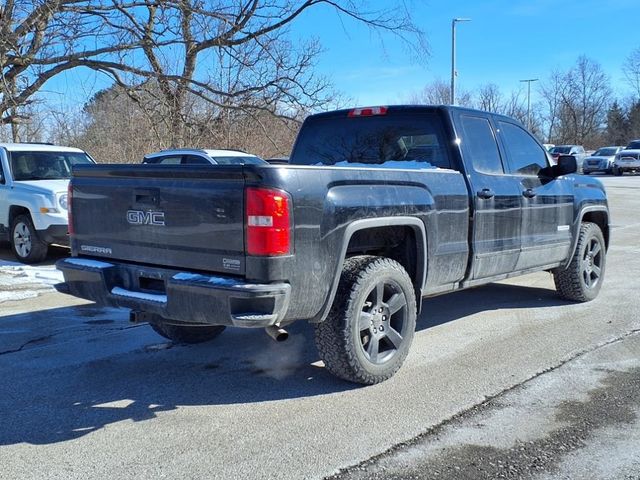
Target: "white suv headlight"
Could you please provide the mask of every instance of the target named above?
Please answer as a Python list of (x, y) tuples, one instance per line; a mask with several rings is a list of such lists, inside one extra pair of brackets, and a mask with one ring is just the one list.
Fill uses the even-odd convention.
[(60, 206), (65, 210), (69, 209), (68, 208), (68, 195), (69, 194), (65, 193), (61, 195), (60, 194), (58, 201)]

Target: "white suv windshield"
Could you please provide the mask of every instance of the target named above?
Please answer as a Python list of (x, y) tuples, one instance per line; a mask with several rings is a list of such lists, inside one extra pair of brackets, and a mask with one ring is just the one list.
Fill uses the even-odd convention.
[(72, 166), (78, 164), (92, 164), (93, 162), (85, 153), (79, 152), (56, 152), (34, 151), (15, 151), (10, 153), (10, 158), (11, 168), (14, 180), (18, 181), (41, 180), (66, 179), (70, 178)]

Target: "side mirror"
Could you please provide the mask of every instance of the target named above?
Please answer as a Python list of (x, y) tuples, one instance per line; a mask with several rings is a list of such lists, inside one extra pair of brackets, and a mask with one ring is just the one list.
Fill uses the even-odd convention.
[(557, 160), (557, 164), (555, 167), (555, 176), (560, 176), (578, 172), (577, 160), (574, 155), (560, 155)]
[(561, 176), (577, 172), (578, 170), (577, 159), (572, 155), (560, 155), (557, 160), (557, 164), (546, 167), (540, 170), (538, 174), (539, 178), (541, 179), (543, 184), (545, 184), (554, 179)]

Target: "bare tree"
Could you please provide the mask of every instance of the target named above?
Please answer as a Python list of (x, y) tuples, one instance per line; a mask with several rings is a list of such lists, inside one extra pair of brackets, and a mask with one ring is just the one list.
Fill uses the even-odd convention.
[(640, 100), (640, 46), (632, 51), (625, 61), (622, 68), (625, 78), (628, 84), (632, 89), (637, 100)]
[(115, 41), (106, 21), (87, 13), (98, 0), (6, 0), (0, 8), (0, 124), (12, 124), (14, 141), (19, 139), (18, 124), (27, 120), (29, 116), (25, 108), (32, 104), (34, 95), (53, 77), (78, 66), (88, 59), (93, 59), (110, 53), (125, 52), (135, 46), (123, 41)]
[[(422, 37), (401, 0), (376, 10), (370, 8), (367, 1), (301, 0), (7, 0), (0, 10), (0, 122), (14, 125), (23, 117), (20, 111), (49, 79), (60, 73), (81, 65), (109, 75), (142, 108), (142, 101), (155, 94), (154, 102), (165, 110), (171, 146), (183, 143), (190, 98), (197, 96), (216, 106), (220, 111), (269, 112), (274, 115), (293, 119), (300, 109), (317, 109), (331, 102), (329, 82), (313, 73), (314, 62), (321, 48), (313, 39), (303, 45), (289, 40), (288, 27), (308, 10), (324, 7), (333, 9), (338, 17), (365, 23), (375, 32), (390, 32), (419, 46)], [(215, 58), (226, 58), (236, 74), (233, 84), (221, 85), (217, 71), (224, 66), (215, 63)]]
[(565, 139), (573, 143), (591, 145), (595, 145), (600, 142), (612, 93), (609, 84), (609, 79), (598, 63), (582, 55), (577, 61), (576, 65), (565, 75), (565, 82), (567, 86), (561, 93), (562, 103), (561, 107), (562, 135)]
[(565, 79), (566, 75), (558, 70), (553, 70), (546, 81), (541, 82), (539, 92), (542, 98), (542, 103), (541, 114), (543, 122), (546, 126), (545, 137), (548, 142), (556, 142), (561, 143), (558, 138), (557, 132), (560, 120), (559, 119), (563, 95), (563, 91), (566, 87)]
[[(446, 82), (440, 79), (436, 79), (425, 86), (420, 92), (414, 93), (409, 97), (409, 102), (416, 104), (445, 105), (449, 104), (451, 98), (450, 89), (450, 85)], [(473, 103), (471, 93), (464, 90), (458, 89), (456, 93), (458, 105), (470, 107)]]

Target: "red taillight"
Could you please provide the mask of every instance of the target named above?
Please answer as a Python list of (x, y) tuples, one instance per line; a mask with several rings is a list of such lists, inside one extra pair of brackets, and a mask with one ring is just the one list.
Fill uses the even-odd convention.
[(245, 194), (246, 216), (247, 227), (246, 244), (247, 255), (269, 256), (285, 255), (291, 252), (290, 223), (290, 198), (288, 194), (280, 190), (261, 188), (248, 187)]
[(357, 108), (352, 110), (348, 112), (348, 117), (364, 117), (373, 116), (386, 115), (388, 108), (384, 106), (379, 106), (377, 107), (369, 107)]
[(70, 235), (75, 233), (73, 226), (72, 207), (72, 194), (73, 188), (71, 182), (69, 182), (68, 187), (67, 203), (68, 221), (68, 232)]

